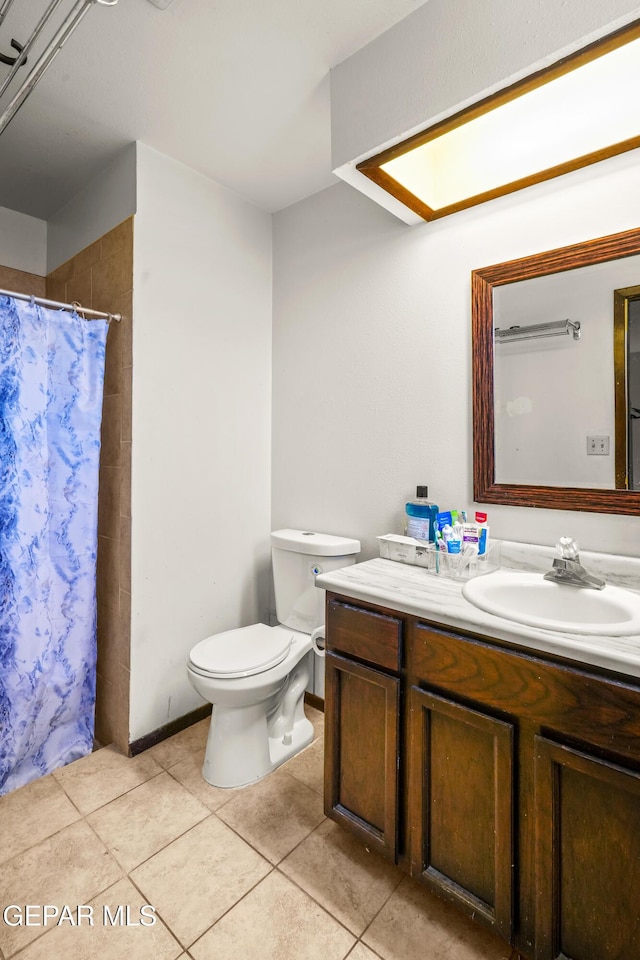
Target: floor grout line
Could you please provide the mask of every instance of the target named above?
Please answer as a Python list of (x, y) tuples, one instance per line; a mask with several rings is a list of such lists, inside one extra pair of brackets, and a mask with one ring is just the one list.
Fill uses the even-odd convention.
[[(385, 907), (391, 898), (397, 891), (399, 887), (407, 876), (401, 874), (396, 884), (384, 900), (380, 907), (364, 928), (360, 935), (360, 939), (362, 939)], [(369, 946), (365, 942), (364, 946)], [(370, 946), (369, 949), (373, 949)]]
[(237, 906), (277, 869), (271, 865), (271, 869), (262, 877), (253, 884), (249, 889), (245, 891), (239, 899), (222, 913), (216, 920), (192, 941), (183, 950), (189, 950), (197, 943), (211, 930), (228, 914)]
[[(63, 783), (56, 778), (56, 781), (69, 799), (79, 811), (82, 817), (85, 818), (95, 813), (141, 786), (160, 776), (165, 770), (158, 764), (159, 768), (158, 772), (143, 780), (114, 797), (111, 798), (90, 811), (82, 812), (77, 804), (65, 789)], [(128, 760), (134, 760), (137, 758), (124, 758)]]
[(284, 877), (308, 897), (333, 920), (341, 926), (351, 936), (358, 940), (358, 935), (346, 925), (346, 924), (333, 914), (322, 904), (307, 890), (297, 881), (293, 878), (284, 873), (276, 867), (276, 869), (280, 875)]
[(370, 946), (362, 941), (361, 937), (359, 937), (345, 960), (348, 960), (348, 958), (359, 945), (371, 953), (375, 958), (379, 958), (379, 960), (386, 960), (380, 953), (375, 950)]
[[(172, 929), (166, 919), (162, 915), (158, 909), (154, 906), (155, 915), (159, 918), (163, 925), (175, 941), (181, 951), (185, 951), (185, 949), (177, 935)], [(128, 880), (141, 896), (146, 903), (147, 901), (147, 896), (128, 873), (127, 878)], [(177, 957), (181, 956), (180, 952)]]
[(209, 810), (209, 814), (204, 817), (164, 844), (142, 861), (129, 869), (126, 868), (118, 859), (105, 840), (102, 838), (93, 825), (86, 821), (88, 826), (94, 833), (100, 842), (114, 859), (117, 864), (122, 870), (126, 876), (130, 876), (132, 872), (142, 866), (150, 860), (157, 854), (164, 850), (174, 842), (180, 839), (196, 827), (205, 822), (210, 817), (211, 813)]

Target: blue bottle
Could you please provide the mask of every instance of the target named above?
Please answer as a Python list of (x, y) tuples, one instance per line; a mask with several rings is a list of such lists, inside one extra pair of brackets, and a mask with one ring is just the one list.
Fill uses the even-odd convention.
[(422, 541), (435, 541), (435, 520), (440, 508), (428, 500), (428, 487), (423, 485), (416, 488), (416, 498), (406, 503), (407, 522), (406, 527), (406, 535)]

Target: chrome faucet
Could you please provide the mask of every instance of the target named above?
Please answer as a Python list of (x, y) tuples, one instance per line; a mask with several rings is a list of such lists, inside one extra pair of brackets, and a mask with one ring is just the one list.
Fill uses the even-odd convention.
[(560, 556), (553, 560), (553, 569), (544, 575), (544, 579), (561, 584), (600, 590), (606, 585), (604, 580), (589, 574), (579, 561), (578, 545), (571, 537), (561, 537), (556, 546)]

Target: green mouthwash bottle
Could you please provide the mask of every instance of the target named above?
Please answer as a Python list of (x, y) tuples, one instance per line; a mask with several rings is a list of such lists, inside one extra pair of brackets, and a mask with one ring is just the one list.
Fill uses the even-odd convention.
[(406, 527), (406, 535), (419, 540), (430, 541), (435, 541), (435, 520), (440, 508), (428, 500), (428, 486), (421, 485), (416, 488), (416, 498), (406, 503), (407, 522)]

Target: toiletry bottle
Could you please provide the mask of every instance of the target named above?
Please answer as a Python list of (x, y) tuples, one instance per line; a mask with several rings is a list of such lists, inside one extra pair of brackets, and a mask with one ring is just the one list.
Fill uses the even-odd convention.
[(428, 486), (418, 486), (416, 490), (416, 498), (406, 503), (407, 522), (406, 527), (406, 535), (419, 540), (430, 541), (435, 541), (435, 520), (439, 510), (438, 506), (428, 500)]
[(479, 554), (482, 555), (487, 551), (488, 546), (489, 526), (487, 522), (488, 517), (487, 513), (475, 511), (475, 519), (480, 531), (479, 546)]

